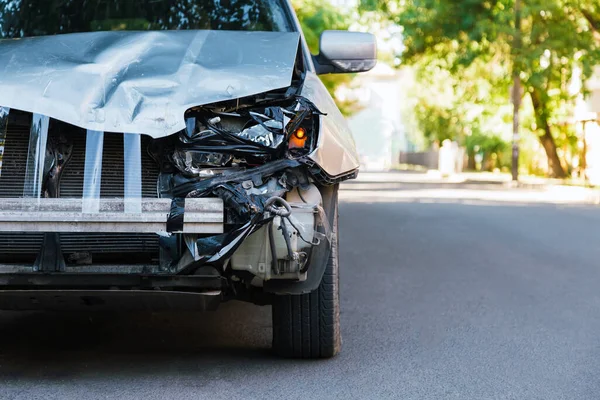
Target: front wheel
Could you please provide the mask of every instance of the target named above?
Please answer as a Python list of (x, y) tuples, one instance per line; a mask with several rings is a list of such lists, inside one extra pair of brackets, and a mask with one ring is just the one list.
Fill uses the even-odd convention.
[(341, 348), (340, 315), (339, 293), (338, 220), (337, 187), (331, 205), (326, 212), (331, 223), (332, 234), (331, 245), (331, 250), (328, 258), (322, 262), (327, 262), (322, 280), (318, 288), (311, 293), (298, 295), (278, 295), (274, 298), (272, 307), (273, 329), (273, 349), (279, 356), (294, 358), (329, 358), (338, 354)]

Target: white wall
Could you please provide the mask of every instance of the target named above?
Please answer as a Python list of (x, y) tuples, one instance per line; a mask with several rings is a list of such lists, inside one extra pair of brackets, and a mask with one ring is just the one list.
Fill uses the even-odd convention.
[(356, 141), (358, 150), (363, 164), (363, 169), (386, 169), (397, 163), (398, 152), (407, 148), (401, 116), (402, 86), (401, 78), (397, 71), (381, 62), (375, 69), (358, 77), (356, 84), (357, 89), (352, 90), (348, 97), (358, 99), (364, 108), (348, 119)]

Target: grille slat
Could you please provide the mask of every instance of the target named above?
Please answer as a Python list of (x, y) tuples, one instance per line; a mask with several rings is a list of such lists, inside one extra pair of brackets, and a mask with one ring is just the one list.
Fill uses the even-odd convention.
[(84, 252), (99, 253), (122, 253), (153, 252), (157, 250), (158, 246), (158, 236), (151, 234), (139, 234), (134, 236), (127, 234), (72, 234), (61, 234), (61, 245), (64, 253)]
[(4, 151), (2, 161), (2, 169), (0, 172), (0, 198), (13, 197), (21, 197), (23, 194), (25, 175), (25, 168), (27, 157), (29, 138), (29, 128), (22, 126), (13, 126), (9, 125), (4, 145)]
[(43, 234), (11, 233), (0, 233), (0, 244), (1, 248), (0, 252), (3, 254), (18, 254), (22, 253), (31, 254), (37, 254), (42, 244), (43, 238)]

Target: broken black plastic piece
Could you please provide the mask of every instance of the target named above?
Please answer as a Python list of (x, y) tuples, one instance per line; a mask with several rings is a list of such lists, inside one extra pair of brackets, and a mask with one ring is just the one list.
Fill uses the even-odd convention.
[(33, 266), (34, 271), (47, 272), (60, 272), (65, 270), (66, 265), (64, 257), (61, 250), (60, 239), (59, 233), (45, 233), (42, 247)]
[(169, 233), (179, 232), (183, 231), (184, 224), (185, 198), (173, 198), (171, 203), (171, 207), (169, 216), (167, 220), (166, 228)]
[(201, 197), (218, 185), (228, 183), (240, 183), (247, 180), (254, 180), (255, 177), (260, 177), (263, 179), (288, 168), (293, 168), (301, 165), (299, 161), (295, 160), (284, 159), (271, 162), (248, 170), (244, 170), (234, 174), (229, 174), (206, 179), (190, 179), (185, 182), (180, 183), (181, 179), (177, 184), (173, 185), (173, 194), (177, 197), (189, 196), (190, 197)]

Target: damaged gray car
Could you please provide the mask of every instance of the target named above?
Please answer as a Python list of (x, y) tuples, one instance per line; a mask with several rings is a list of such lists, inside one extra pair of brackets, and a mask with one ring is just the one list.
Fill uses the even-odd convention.
[(109, 308), (206, 310), (233, 299), (273, 306), (273, 349), (282, 356), (310, 358), (331, 357), (340, 351), (338, 252), (338, 184), (357, 175), (359, 163), (350, 130), (317, 74), (369, 71), (376, 63), (376, 42), (371, 34), (328, 30), (321, 35), (320, 55), (310, 55), (291, 5), (286, 0), (138, 0), (0, 0), (0, 309), (27, 310), (32, 309)]

